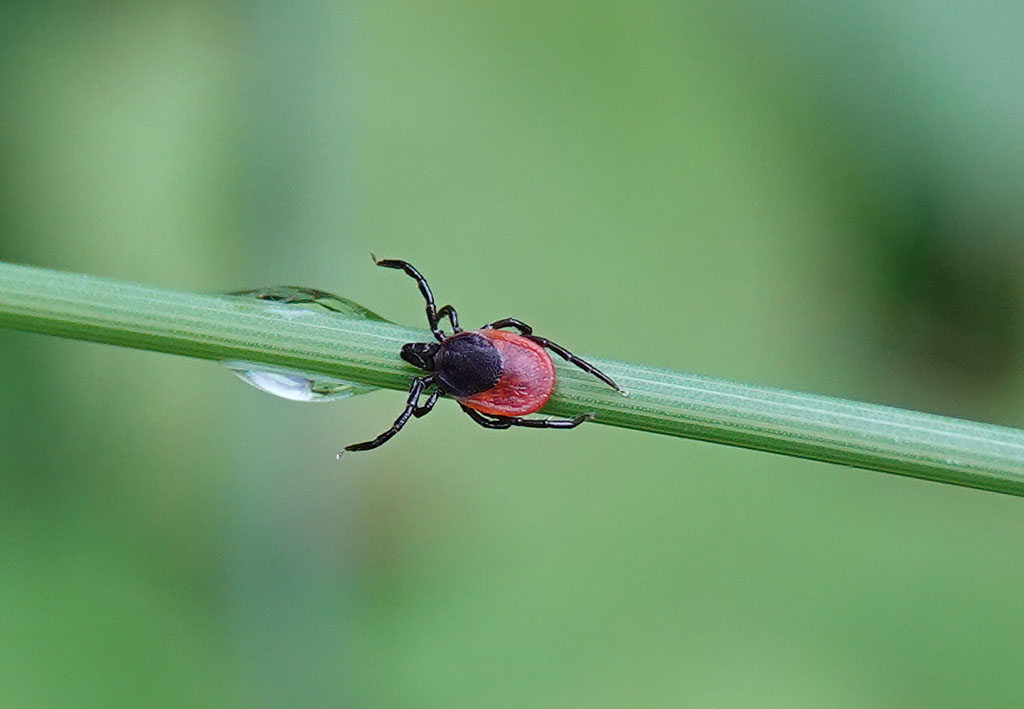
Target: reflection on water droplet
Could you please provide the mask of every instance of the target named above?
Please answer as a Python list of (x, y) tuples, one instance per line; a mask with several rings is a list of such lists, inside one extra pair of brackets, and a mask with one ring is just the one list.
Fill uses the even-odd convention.
[[(327, 402), (375, 391), (375, 387), (326, 376), (240, 361), (224, 361), (224, 365), (243, 381), (267, 393), (293, 401), (306, 402)], [(311, 311), (321, 313), (325, 311), (371, 320), (386, 321), (382, 317), (358, 304), (346, 299), (318, 289), (295, 286), (270, 286), (231, 292), (227, 295), (261, 300), (288, 306), (280, 312), (287, 317), (299, 317)]]
[(374, 387), (320, 375), (315, 375), (238, 361), (223, 362), (234, 374), (247, 383), (267, 393), (293, 401), (306, 402), (327, 402), (374, 391)]

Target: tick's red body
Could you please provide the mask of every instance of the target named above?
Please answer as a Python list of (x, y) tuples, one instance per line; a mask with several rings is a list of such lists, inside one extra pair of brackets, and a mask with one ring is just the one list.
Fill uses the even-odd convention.
[(501, 374), (497, 384), (485, 391), (466, 397), (454, 397), (459, 402), (482, 413), (501, 416), (522, 416), (536, 412), (546, 404), (553, 391), (555, 383), (555, 369), (550, 357), (541, 345), (521, 335), (509, 331), (493, 329), (483, 329), (472, 332), (487, 339), (496, 348), (501, 359)]

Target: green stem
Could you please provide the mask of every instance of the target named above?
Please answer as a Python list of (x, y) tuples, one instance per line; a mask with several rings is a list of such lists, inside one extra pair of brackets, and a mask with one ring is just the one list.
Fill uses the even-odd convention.
[[(592, 411), (600, 423), (831, 462), (1016, 495), (1024, 495), (1024, 431), (864, 403), (748, 385), (633, 364), (590, 358), (630, 393), (624, 397), (577, 369), (560, 365), (557, 390), (543, 412), (564, 417)], [(325, 375), (384, 388), (405, 389), (416, 371), (397, 357), (401, 343), (430, 339), (425, 331), (376, 320), (336, 314), (305, 313), (300, 319), (281, 307), (251, 299), (177, 292), (94, 277), (0, 263), (0, 326), (214, 360), (239, 360)]]

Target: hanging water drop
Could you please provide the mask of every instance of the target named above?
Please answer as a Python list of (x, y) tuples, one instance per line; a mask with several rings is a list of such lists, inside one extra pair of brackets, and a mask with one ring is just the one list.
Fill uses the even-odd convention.
[(225, 361), (224, 365), (243, 381), (262, 391), (288, 400), (302, 402), (329, 402), (373, 391), (377, 388), (339, 379), (301, 372), (238, 361)]

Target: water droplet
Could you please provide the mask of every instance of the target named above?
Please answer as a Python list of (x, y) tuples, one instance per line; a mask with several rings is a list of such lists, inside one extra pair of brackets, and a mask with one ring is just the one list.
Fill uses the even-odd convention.
[(318, 289), (297, 286), (279, 285), (241, 290), (228, 293), (228, 295), (250, 298), (287, 305), (289, 312), (301, 312), (305, 311), (322, 312), (323, 310), (366, 319), (387, 322), (385, 318), (350, 300)]
[(377, 390), (373, 387), (334, 378), (249, 363), (238, 361), (222, 362), (240, 379), (262, 391), (289, 400), (303, 402), (329, 402)]
[[(224, 365), (243, 381), (264, 392), (293, 401), (306, 402), (329, 402), (377, 390), (375, 387), (326, 376), (240, 361), (224, 361)], [(370, 320), (385, 321), (382, 317), (358, 304), (346, 299), (321, 290), (296, 286), (271, 286), (231, 292), (229, 295), (256, 299), (282, 305), (278, 312), (288, 318), (302, 317), (305, 313), (326, 311)]]

